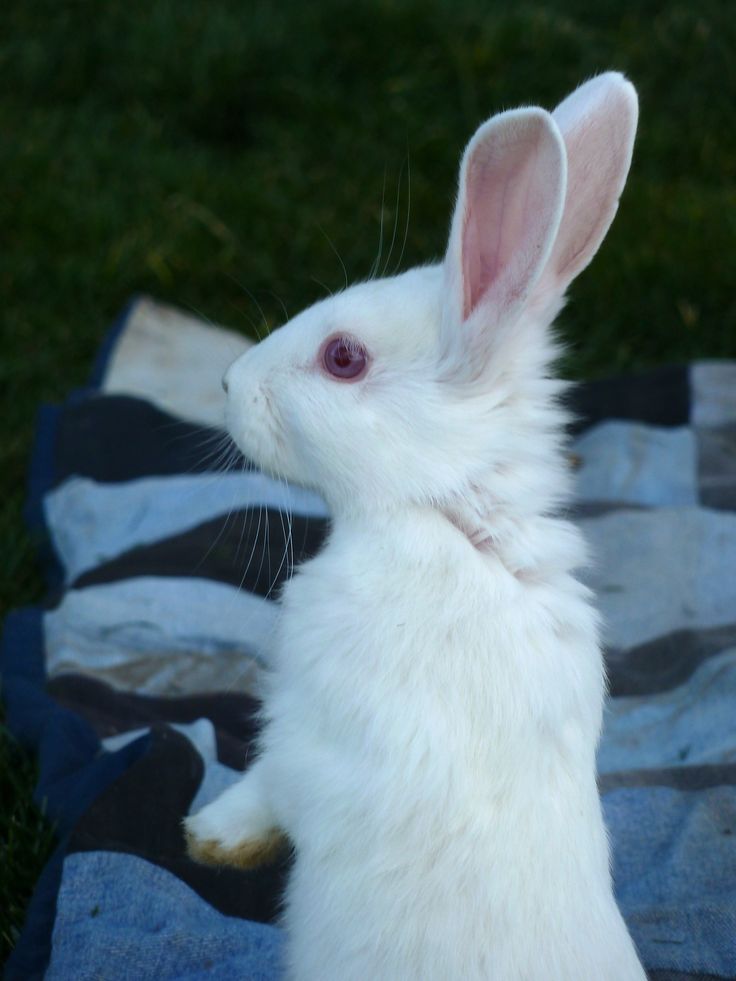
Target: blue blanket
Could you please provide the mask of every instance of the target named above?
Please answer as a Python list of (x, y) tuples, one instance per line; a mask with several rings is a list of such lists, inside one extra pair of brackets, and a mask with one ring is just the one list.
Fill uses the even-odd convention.
[[(220, 472), (221, 369), (247, 345), (243, 338), (140, 298), (124, 312), (103, 348), (89, 388), (60, 407), (41, 410), (29, 488), (28, 521), (45, 535), (49, 594), (43, 607), (18, 611), (5, 619), (0, 665), (9, 728), (40, 757), (38, 797), (57, 826), (60, 844), (37, 886), (22, 937), (6, 969), (7, 978), (278, 978), (281, 935), (276, 921), (289, 855), (253, 872), (199, 867), (185, 855), (179, 822), (238, 778), (256, 730), (256, 687), (280, 586), (286, 575), (284, 509), (293, 513), (292, 542), (297, 562), (319, 549), (329, 520), (321, 499), (303, 489), (281, 487), (236, 457), (227, 473)], [(599, 756), (600, 785), (612, 841), (617, 896), (650, 977), (660, 979), (734, 978), (736, 970), (736, 362), (704, 362), (583, 385), (572, 398), (578, 419), (570, 452), (579, 477), (575, 515), (593, 548), (594, 565), (587, 575), (604, 616), (610, 698)]]

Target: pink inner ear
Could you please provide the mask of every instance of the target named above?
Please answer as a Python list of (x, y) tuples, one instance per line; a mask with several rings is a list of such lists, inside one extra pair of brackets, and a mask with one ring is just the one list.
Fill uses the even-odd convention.
[(553, 114), (566, 143), (568, 162), (568, 186), (564, 214), (545, 280), (562, 290), (592, 259), (613, 219), (626, 178), (631, 158), (637, 115), (636, 95), (630, 84), (614, 73), (608, 73), (583, 85), (564, 101)]
[(491, 296), (497, 315), (502, 316), (527, 293), (535, 274), (541, 251), (546, 247), (550, 226), (559, 203), (560, 175), (559, 151), (543, 122), (537, 118), (508, 124), (503, 130), (480, 141), (471, 153), (466, 172), (465, 218), (462, 235), (463, 319), (467, 319), (485, 296)]
[(567, 202), (560, 238), (554, 257), (554, 269), (558, 276), (563, 277), (573, 270), (578, 271), (577, 264), (589, 261), (613, 218), (628, 165), (629, 149), (625, 129), (616, 118), (610, 118), (606, 128), (585, 121), (565, 136), (570, 160)]

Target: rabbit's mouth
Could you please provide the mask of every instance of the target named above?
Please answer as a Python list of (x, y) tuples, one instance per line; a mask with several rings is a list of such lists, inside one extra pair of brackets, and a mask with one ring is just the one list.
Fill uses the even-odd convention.
[(288, 448), (283, 428), (280, 424), (278, 416), (268, 389), (263, 385), (252, 390), (246, 402), (230, 390), (227, 397), (225, 416), (227, 429), (232, 438), (245, 457), (260, 469), (282, 477), (288, 455)]

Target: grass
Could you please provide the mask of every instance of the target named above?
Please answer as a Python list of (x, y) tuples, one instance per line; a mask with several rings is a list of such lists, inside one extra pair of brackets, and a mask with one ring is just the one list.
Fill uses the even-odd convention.
[(0, 924), (0, 963), (16, 942), (17, 936), (34, 883), (53, 846), (53, 832), (43, 813), (30, 798), (30, 791), (36, 780), (36, 769), (33, 762), (10, 736), (0, 723), (0, 846), (0, 910), (4, 911)]
[[(0, 445), (0, 540), (3, 545), (0, 610), (40, 598), (42, 585), (21, 519), (26, 464), (37, 403), (62, 398), (85, 379), (104, 329), (132, 292), (143, 291), (251, 333), (262, 316), (273, 325), (282, 320), (282, 302), (292, 313), (344, 279), (366, 276), (376, 255), (382, 211), (386, 230), (399, 229), (388, 270), (440, 256), (444, 246), (460, 151), (477, 124), (493, 111), (531, 101), (551, 107), (581, 80), (611, 66), (627, 72), (640, 90), (642, 117), (632, 176), (615, 226), (592, 269), (576, 284), (561, 322), (572, 347), (566, 368), (577, 377), (622, 371), (666, 361), (736, 355), (736, 303), (732, 267), (736, 241), (736, 62), (736, 17), (724, 0), (666, 3), (644, 0), (549, 0), (512, 5), (496, 0), (320, 0), (316, 3), (227, 0), (129, 0), (10, 3), (0, 11), (0, 224), (5, 236), (0, 265), (3, 304), (0, 381), (5, 398)], [(0, 740), (0, 772), (14, 774), (0, 797), (0, 831), (13, 837), (15, 877), (0, 898), (6, 919), (0, 931), (5, 953), (44, 852), (37, 816), (26, 803), (34, 775), (16, 746)]]

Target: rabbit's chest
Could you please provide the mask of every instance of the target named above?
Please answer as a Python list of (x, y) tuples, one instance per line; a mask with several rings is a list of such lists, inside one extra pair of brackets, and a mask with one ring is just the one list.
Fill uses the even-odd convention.
[[(492, 797), (497, 783), (518, 784), (518, 773), (549, 772), (551, 757), (568, 759), (578, 745), (596, 739), (601, 688), (594, 671), (588, 686), (578, 658), (570, 659), (569, 640), (561, 641), (544, 623), (544, 611), (533, 607), (520, 616), (520, 588), (494, 576), (468, 576), (453, 566), (447, 554), (436, 575), (424, 562), (398, 555), (380, 571), (370, 554), (353, 554), (351, 562), (333, 562), (329, 553), (305, 565), (285, 588), (273, 654), (275, 668), (265, 708), (269, 724), (264, 737), (279, 768), (284, 797), (279, 804), (286, 827), (301, 827), (302, 817), (319, 801), (318, 812), (330, 800), (341, 815), (361, 801), (392, 800), (393, 791), (431, 769), (438, 810), (448, 786), (463, 787), (462, 794)], [(585, 718), (577, 718), (580, 704), (587, 705)]]
[(273, 649), (274, 673), (267, 714), (289, 731), (309, 730), (317, 744), (341, 755), (436, 753), (435, 736), (452, 741), (455, 758), (481, 759), (483, 766), (498, 768), (498, 757), (508, 757), (510, 744), (534, 745), (540, 731), (553, 732), (583, 706), (590, 707), (591, 721), (585, 725), (594, 732), (602, 693), (600, 658), (587, 614), (579, 627), (564, 626), (573, 612), (520, 584), (500, 563), (496, 566), (456, 547), (457, 535), (445, 544), (435, 538), (431, 551), (417, 534), (409, 547), (394, 527), (388, 534), (332, 540), (325, 551), (302, 567), (284, 589)]
[(356, 548), (318, 557), (299, 570), (284, 590), (273, 650), (274, 676), (270, 699), (270, 716), (283, 718), (289, 726), (305, 725), (330, 744), (363, 753), (372, 745), (378, 755), (434, 738), (426, 720), (436, 721), (435, 732), (450, 726), (459, 741), (475, 744), (474, 726), (485, 734), (501, 723), (511, 703), (518, 708), (520, 699), (515, 668), (505, 653), (508, 648), (510, 603), (505, 584), (495, 582), (492, 576), (470, 575), (446, 553), (429, 557), (402, 552), (378, 541), (371, 541), (364, 551)]
[(357, 540), (331, 542), (326, 551), (302, 566), (283, 591), (273, 659), (281, 671), (317, 676), (323, 686), (344, 674), (354, 678), (359, 671), (387, 673), (394, 669), (400, 675), (422, 672), (435, 655), (447, 659), (452, 651), (456, 659), (482, 645), (495, 610), (501, 611), (511, 588), (449, 549), (407, 549), (388, 536), (375, 536)]

